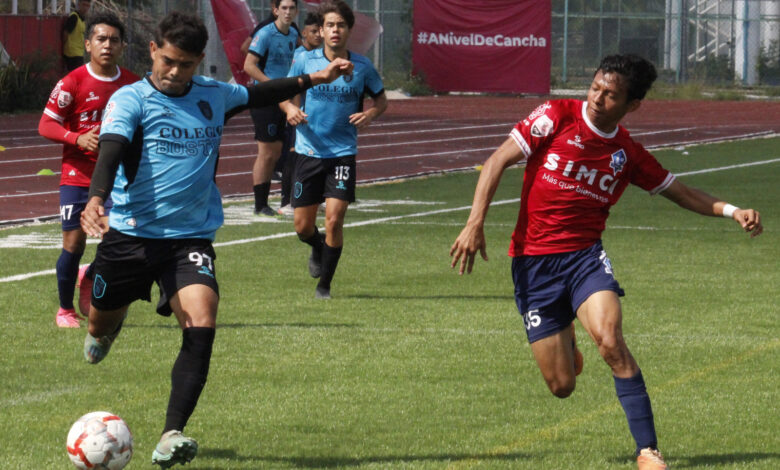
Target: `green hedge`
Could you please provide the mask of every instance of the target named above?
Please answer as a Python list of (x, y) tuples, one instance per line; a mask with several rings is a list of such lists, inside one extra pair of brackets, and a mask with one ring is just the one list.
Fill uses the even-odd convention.
[(45, 56), (38, 54), (21, 58), (14, 63), (0, 67), (0, 113), (7, 113), (42, 110), (51, 91), (62, 74), (60, 70), (59, 58), (51, 55)]

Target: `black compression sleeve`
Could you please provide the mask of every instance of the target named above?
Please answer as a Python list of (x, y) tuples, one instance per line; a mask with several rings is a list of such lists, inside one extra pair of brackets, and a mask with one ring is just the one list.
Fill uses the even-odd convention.
[(97, 195), (105, 201), (111, 193), (117, 169), (124, 157), (128, 147), (128, 142), (124, 137), (116, 135), (109, 134), (101, 137), (100, 142), (100, 149), (98, 159), (92, 177), (88, 195), (88, 200)]
[(255, 85), (247, 87), (249, 95), (248, 107), (255, 108), (268, 106), (282, 102), (295, 96), (305, 90), (312, 87), (311, 77), (307, 74), (295, 77), (276, 79), (272, 80)]

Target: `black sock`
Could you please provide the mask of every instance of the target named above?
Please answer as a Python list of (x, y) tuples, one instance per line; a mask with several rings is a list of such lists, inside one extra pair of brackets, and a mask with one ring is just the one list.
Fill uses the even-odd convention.
[(298, 234), (299, 239), (313, 248), (315, 256), (321, 256), (322, 251), (324, 244), (324, 236), (319, 232), (317, 227), (315, 225), (314, 232), (308, 237), (304, 237), (302, 234)]
[(254, 197), (255, 201), (255, 212), (259, 211), (259, 210), (268, 205), (268, 198), (270, 189), (271, 181), (259, 184), (253, 186)]
[(290, 194), (292, 187), (293, 176), (295, 167), (296, 155), (294, 151), (290, 150), (286, 155), (284, 167), (282, 171), (281, 192), (281, 205), (282, 207), (290, 204)]
[(172, 387), (167, 410), (165, 427), (163, 433), (172, 430), (182, 431), (195, 408), (200, 394), (206, 382), (215, 334), (215, 328), (197, 327), (189, 327), (182, 331), (183, 340), (180, 352), (171, 372)]
[(322, 262), (321, 275), (317, 287), (320, 288), (330, 289), (330, 285), (336, 270), (342, 251), (342, 247), (332, 247), (324, 243), (322, 250)]

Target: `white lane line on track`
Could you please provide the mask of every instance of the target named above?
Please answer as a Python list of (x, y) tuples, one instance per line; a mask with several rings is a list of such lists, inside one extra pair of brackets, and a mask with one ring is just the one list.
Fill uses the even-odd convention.
[(58, 171), (57, 172), (53, 172), (53, 175), (46, 175), (30, 174), (22, 175), (6, 176), (0, 177), (0, 180), (13, 179), (26, 178), (42, 176), (45, 177), (56, 175), (60, 175), (62, 173)]
[(0, 194), (0, 199), (5, 198), (27, 197), (30, 196), (46, 195), (53, 194), (59, 194), (59, 191), (47, 191), (45, 192), (25, 193), (21, 194), (1, 195)]

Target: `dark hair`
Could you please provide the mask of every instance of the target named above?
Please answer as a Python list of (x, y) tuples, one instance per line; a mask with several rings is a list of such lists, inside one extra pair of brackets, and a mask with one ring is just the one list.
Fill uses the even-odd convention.
[(304, 28), (305, 26), (316, 25), (320, 26), (320, 15), (315, 12), (309, 12), (306, 16), (304, 20)]
[[(281, 4), (282, 0), (272, 0), (272, 6), (275, 8), (279, 8), (280, 4)], [(298, 5), (298, 0), (293, 0), (296, 6)]]
[(125, 42), (125, 29), (123, 24), (113, 12), (107, 11), (102, 11), (104, 12), (97, 13), (88, 17), (85, 27), (85, 39), (91, 38), (94, 33), (95, 26), (99, 24), (104, 24), (116, 28), (119, 32), (121, 41)]
[(350, 30), (354, 27), (355, 19), (352, 9), (342, 0), (335, 0), (333, 1), (328, 1), (321, 4), (318, 11), (319, 19), (319, 26), (324, 26), (324, 18), (327, 13), (338, 13), (347, 23)]
[(618, 73), (627, 79), (628, 83), (628, 100), (643, 99), (657, 77), (657, 73), (653, 64), (647, 60), (637, 55), (631, 54), (624, 55), (611, 55), (603, 58), (596, 72), (601, 71), (604, 73)]
[(202, 20), (197, 16), (176, 11), (173, 11), (160, 21), (155, 33), (155, 42), (158, 47), (163, 47), (165, 41), (182, 50), (197, 55), (202, 54), (208, 40), (208, 32)]

